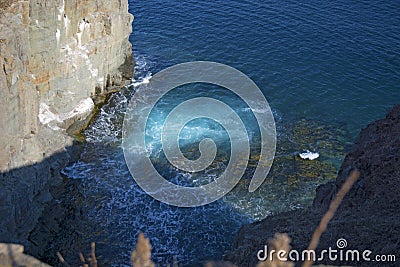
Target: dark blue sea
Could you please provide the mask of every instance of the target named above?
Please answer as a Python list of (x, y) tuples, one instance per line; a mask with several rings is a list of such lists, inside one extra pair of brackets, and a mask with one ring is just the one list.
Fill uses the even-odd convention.
[[(368, 124), (382, 117), (395, 104), (400, 102), (400, 1), (295, 1), (217, 0), (211, 1), (131, 0), (128, 9), (135, 17), (131, 38), (136, 64), (132, 85), (121, 92), (113, 95), (84, 134), (87, 140), (81, 159), (64, 170), (64, 175), (81, 181), (80, 189), (84, 198), (83, 226), (79, 230), (84, 239), (98, 243), (97, 253), (112, 266), (129, 265), (130, 252), (134, 247), (137, 235), (141, 230), (150, 239), (153, 247), (153, 261), (163, 266), (172, 262), (174, 255), (182, 265), (199, 265), (203, 260), (221, 259), (225, 251), (229, 249), (240, 226), (279, 212), (305, 207), (311, 204), (315, 189), (320, 184), (334, 178), (342, 160), (360, 130)], [(278, 136), (277, 157), (270, 175), (274, 177), (274, 182), (266, 184), (253, 194), (248, 193), (246, 185), (240, 185), (231, 193), (216, 202), (198, 208), (180, 208), (161, 203), (147, 195), (136, 183), (126, 167), (121, 146), (121, 129), (126, 106), (138, 86), (148, 81), (153, 75), (167, 67), (188, 61), (214, 61), (234, 67), (250, 77), (259, 87), (268, 101), (275, 118)], [(160, 106), (162, 112), (151, 116), (148, 127), (155, 148), (159, 149), (159, 135), (164, 117), (160, 115), (170, 110), (175, 104), (187, 99), (191, 89), (184, 94), (176, 93)], [(209, 122), (200, 121), (189, 126), (181, 138), (196, 145), (204, 129), (210, 129)], [(302, 162), (297, 155), (306, 150), (320, 153), (320, 158), (312, 162)], [(240, 113), (245, 113), (243, 103), (234, 98), (225, 100)], [(207, 175), (212, 176), (225, 164), (222, 156), (215, 168)], [(211, 95), (222, 94), (219, 88), (203, 88)], [(223, 130), (215, 126), (213, 136), (224, 135)], [(168, 166), (158, 162), (160, 168), (169, 171)], [(187, 177), (185, 173), (173, 174)], [(249, 122), (250, 130), (255, 125)]]

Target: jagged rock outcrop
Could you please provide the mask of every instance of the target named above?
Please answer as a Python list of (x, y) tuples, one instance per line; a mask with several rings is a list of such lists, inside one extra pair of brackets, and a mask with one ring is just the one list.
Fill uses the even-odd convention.
[(52, 198), (49, 188), (60, 181), (59, 170), (66, 165), (76, 150), (73, 146), (74, 141), (65, 131), (74, 123), (86, 119), (94, 110), (93, 96), (104, 93), (111, 86), (121, 86), (132, 77), (131, 69), (126, 67), (132, 65), (132, 51), (129, 38), (133, 16), (128, 13), (128, 2), (121, 0), (39, 0), (11, 1), (1, 1), (0, 10), (0, 163), (0, 241), (23, 242), (40, 215), (44, 204)]
[[(384, 119), (376, 121), (362, 130), (353, 147), (344, 160), (336, 180), (319, 187), (312, 207), (306, 209), (293, 211), (275, 215), (258, 222), (243, 226), (239, 231), (235, 239), (232, 250), (226, 253), (225, 260), (233, 262), (241, 266), (255, 266), (257, 262), (257, 253), (275, 233), (287, 233), (292, 239), (292, 248), (301, 251), (306, 248), (313, 232), (332, 199), (341, 187), (353, 168), (357, 168), (361, 174), (360, 178), (344, 199), (338, 211), (321, 238), (318, 251), (331, 247), (336, 249), (336, 241), (342, 238), (347, 239), (348, 249), (356, 249), (360, 251), (369, 250), (373, 252), (372, 257), (378, 254), (385, 255), (397, 255), (397, 261), (400, 248), (400, 218), (399, 214), (400, 200), (400, 105), (396, 105)], [(353, 266), (378, 266), (376, 262), (355, 261), (345, 262), (330, 262), (325, 259), (324, 263), (339, 265), (347, 264)], [(386, 262), (384, 266), (398, 266), (398, 262)]]

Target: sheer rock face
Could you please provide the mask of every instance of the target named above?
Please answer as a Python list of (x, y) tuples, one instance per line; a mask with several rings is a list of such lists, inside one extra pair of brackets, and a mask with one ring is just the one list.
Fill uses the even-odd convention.
[(76, 122), (84, 119), (93, 112), (94, 105), (91, 97), (105, 92), (106, 88), (123, 85), (132, 75), (124, 66), (132, 63), (132, 51), (129, 39), (133, 17), (128, 11), (128, 4), (126, 0), (45, 0), (25, 1), (11, 0), (0, 4), (0, 204), (0, 241), (21, 241), (32, 228), (41, 212), (43, 204), (52, 197), (48, 190), (50, 186), (60, 180), (59, 171), (69, 160), (71, 153), (65, 148), (73, 145), (73, 139), (66, 134), (66, 129)]

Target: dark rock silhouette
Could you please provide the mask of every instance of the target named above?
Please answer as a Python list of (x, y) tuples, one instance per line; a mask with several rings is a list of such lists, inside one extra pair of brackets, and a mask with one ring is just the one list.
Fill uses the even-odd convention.
[[(398, 211), (400, 207), (400, 163), (400, 105), (397, 105), (388, 113), (386, 117), (371, 124), (361, 131), (353, 147), (344, 160), (336, 180), (320, 186), (317, 191), (313, 206), (307, 209), (293, 211), (275, 215), (258, 222), (243, 226), (239, 231), (235, 239), (232, 250), (226, 253), (224, 259), (240, 266), (255, 266), (257, 262), (257, 253), (275, 233), (287, 233), (292, 239), (292, 248), (300, 251), (306, 248), (314, 230), (329, 204), (354, 167), (359, 169), (361, 174), (360, 178), (343, 200), (342, 204), (321, 239), (318, 250), (336, 248), (336, 241), (341, 238), (346, 239), (349, 249), (366, 250), (371, 250), (374, 256), (378, 254), (385, 255), (396, 255), (400, 249), (400, 216)], [(320, 263), (339, 265), (348, 264), (354, 266), (377, 266), (375, 262), (330, 262), (326, 260)], [(384, 266), (399, 266), (394, 262), (384, 264)]]

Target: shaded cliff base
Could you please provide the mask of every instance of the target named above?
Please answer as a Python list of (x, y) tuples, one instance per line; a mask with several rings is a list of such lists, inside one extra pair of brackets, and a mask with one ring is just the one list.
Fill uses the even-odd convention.
[[(24, 244), (27, 253), (52, 264), (59, 263), (56, 259), (56, 250), (51, 248), (53, 241), (62, 242), (69, 242), (74, 239), (86, 244), (90, 241), (81, 240), (80, 235), (73, 229), (79, 229), (79, 219), (82, 214), (81, 209), (83, 198), (80, 197), (78, 188), (80, 181), (69, 179), (60, 174), (61, 170), (80, 158), (84, 137), (80, 134), (89, 124), (112, 93), (122, 90), (122, 84), (111, 84), (105, 90), (94, 97), (95, 108), (87, 117), (74, 121), (66, 132), (74, 138), (71, 145), (60, 149), (51, 155), (47, 155), (42, 161), (5, 172), (0, 173), (0, 212), (1, 224), (6, 226), (0, 228), (0, 242)], [(129, 60), (124, 67), (128, 71), (133, 69), (135, 62)], [(61, 133), (58, 138), (72, 138)], [(127, 84), (131, 80), (124, 77)], [(55, 253), (48, 255), (49, 250)]]
[[(395, 255), (397, 260), (400, 261), (400, 216), (399, 212), (400, 202), (400, 105), (396, 105), (384, 119), (374, 122), (361, 131), (350, 153), (348, 153), (342, 165), (336, 180), (320, 186), (317, 190), (317, 194), (312, 207), (280, 214), (265, 219), (242, 227), (239, 231), (235, 239), (232, 250), (226, 253), (224, 259), (240, 266), (257, 266), (257, 252), (264, 247), (275, 233), (287, 233), (292, 239), (292, 248), (301, 251), (307, 248), (308, 243), (320, 219), (327, 209), (329, 204), (353, 168), (359, 169), (361, 174), (360, 178), (344, 199), (342, 204), (320, 240), (317, 253), (330, 247), (335, 249), (337, 240), (341, 238), (346, 239), (348, 244), (347, 249), (370, 250), (376, 255)], [(399, 262), (385, 263), (367, 262), (321, 262), (327, 264), (361, 266), (398, 266)]]
[[(80, 147), (78, 143), (74, 142), (71, 146), (61, 149), (50, 156), (46, 157), (43, 161), (15, 169), (6, 172), (0, 173), (0, 200), (1, 206), (0, 211), (0, 215), (2, 226), (0, 229), (0, 242), (16, 242), (28, 246), (27, 235), (34, 227), (44, 208), (49, 201), (55, 197), (52, 192), (52, 188), (54, 188), (62, 186), (62, 178), (59, 171), (70, 162), (77, 160), (79, 155)], [(52, 177), (51, 182), (48, 182), (50, 176)]]

